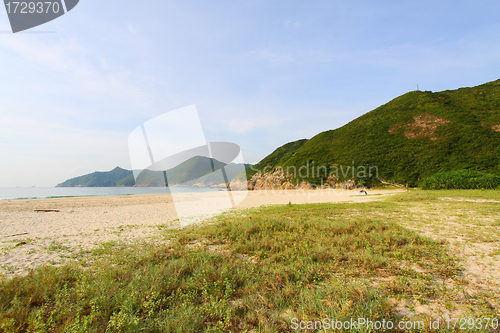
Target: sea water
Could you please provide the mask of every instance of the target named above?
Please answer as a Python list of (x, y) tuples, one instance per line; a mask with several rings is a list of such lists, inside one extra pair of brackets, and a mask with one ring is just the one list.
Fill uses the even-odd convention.
[[(31, 187), (27, 188), (23, 187), (18, 187), (14, 188), (0, 188), (0, 200), (25, 199), (36, 199), (49, 198), (70, 197), (97, 196), (118, 196), (144, 194), (170, 194), (171, 192), (169, 187)], [(205, 187), (174, 187), (171, 189), (177, 193), (196, 193), (220, 191), (224, 189)]]

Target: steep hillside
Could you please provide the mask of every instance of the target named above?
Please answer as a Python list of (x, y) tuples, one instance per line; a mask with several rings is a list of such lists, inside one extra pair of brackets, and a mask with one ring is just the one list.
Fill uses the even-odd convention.
[(292, 157), (294, 153), (308, 141), (307, 139), (303, 139), (291, 142), (290, 142), (278, 148), (269, 155), (267, 156), (257, 164), (253, 166), (246, 170), (246, 174), (248, 179), (249, 179), (256, 173), (260, 171), (269, 166), (283, 165), (284, 162)]
[[(373, 176), (378, 169), (378, 176), (383, 179), (416, 185), (418, 180), (442, 171), (469, 169), (500, 174), (500, 80), (474, 87), (440, 92), (416, 91), (407, 93), (337, 129), (320, 133), (303, 144), (291, 154), (287, 154), (276, 163), (271, 157), (275, 152), (264, 159), (255, 167), (261, 170), (267, 165), (274, 167), (281, 166), (295, 174), (298, 179), (318, 184), (325, 180), (323, 168), (318, 176), (318, 167), (325, 166), (329, 172), (339, 172), (342, 179), (342, 171), (349, 177), (354, 167), (356, 177), (364, 166), (366, 178), (370, 165)], [(302, 173), (298, 171), (303, 166)]]

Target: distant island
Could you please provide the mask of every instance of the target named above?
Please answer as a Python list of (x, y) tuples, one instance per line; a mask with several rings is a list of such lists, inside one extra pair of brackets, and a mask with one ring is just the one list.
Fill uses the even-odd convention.
[(219, 170), (223, 167), (229, 181), (235, 178), (242, 169), (250, 167), (250, 164), (226, 164), (216, 160), (200, 156), (196, 156), (167, 171), (169, 176), (166, 184), (165, 180), (164, 173), (160, 171), (145, 170), (141, 172), (136, 181), (133, 171), (117, 167), (110, 171), (102, 172), (95, 172), (66, 180), (55, 187), (148, 187), (178, 186), (181, 184), (185, 186), (206, 187), (225, 187), (224, 180), (219, 173), (212, 172)]

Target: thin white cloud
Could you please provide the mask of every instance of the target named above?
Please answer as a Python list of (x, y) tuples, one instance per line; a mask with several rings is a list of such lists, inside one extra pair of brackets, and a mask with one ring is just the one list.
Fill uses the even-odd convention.
[[(27, 118), (12, 114), (2, 115), (0, 126), (0, 154), (1, 158), (0, 163), (0, 185), (5, 186), (53, 186), (68, 178), (78, 176), (84, 173), (93, 171), (88, 166), (94, 169), (98, 168), (107, 170), (119, 165), (123, 167), (128, 167), (129, 163), (127, 147), (127, 135), (110, 131), (84, 129), (44, 120)], [(13, 177), (16, 173), (19, 177)]]
[(44, 120), (39, 118), (35, 119), (10, 114), (2, 116), (2, 122), (0, 126), (0, 140), (5, 142), (10, 140), (11, 146), (30, 154), (42, 155), (44, 154), (59, 155), (63, 156), (69, 154), (91, 154), (112, 150), (124, 143), (119, 141), (120, 133), (109, 131), (84, 129)]
[(294, 57), (290, 53), (286, 52), (273, 51), (266, 49), (259, 49), (249, 52), (248, 55), (249, 57), (260, 61), (266, 61), (277, 64), (290, 64), (294, 62)]
[(284, 25), (285, 28), (290, 29), (296, 29), (301, 28), (303, 24), (301, 22), (292, 20), (285, 20)]
[(136, 36), (137, 36), (137, 34), (136, 30), (135, 30), (133, 25), (131, 23), (127, 23), (127, 28), (129, 32)]
[[(142, 108), (149, 103), (152, 98), (151, 94), (136, 84), (141, 74), (127, 69), (112, 67), (106, 58), (90, 50), (75, 38), (49, 42), (36, 38), (13, 38), (20, 36), (15, 35), (4, 39), (0, 45), (4, 52), (13, 52), (18, 57), (45, 70), (49, 71), (52, 75), (56, 74), (73, 87), (79, 87), (74, 91), (80, 91), (80, 95), (93, 96), (97, 98), (116, 98), (127, 101)], [(93, 59), (98, 59), (97, 64)]]

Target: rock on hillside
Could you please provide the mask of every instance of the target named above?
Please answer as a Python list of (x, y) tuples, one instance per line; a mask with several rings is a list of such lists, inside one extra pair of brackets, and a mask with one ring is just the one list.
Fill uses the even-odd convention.
[(339, 179), (334, 176), (330, 176), (324, 184), (319, 186), (314, 186), (308, 182), (295, 180), (293, 175), (288, 174), (279, 169), (264, 174), (258, 173), (254, 174), (248, 182), (243, 182), (237, 179), (231, 182), (231, 188), (236, 189), (245, 189), (245, 187), (251, 190), (269, 190), (273, 189), (294, 190), (300, 189), (305, 190), (313, 189), (317, 187), (330, 188), (354, 189), (357, 185), (354, 180), (339, 181)]

